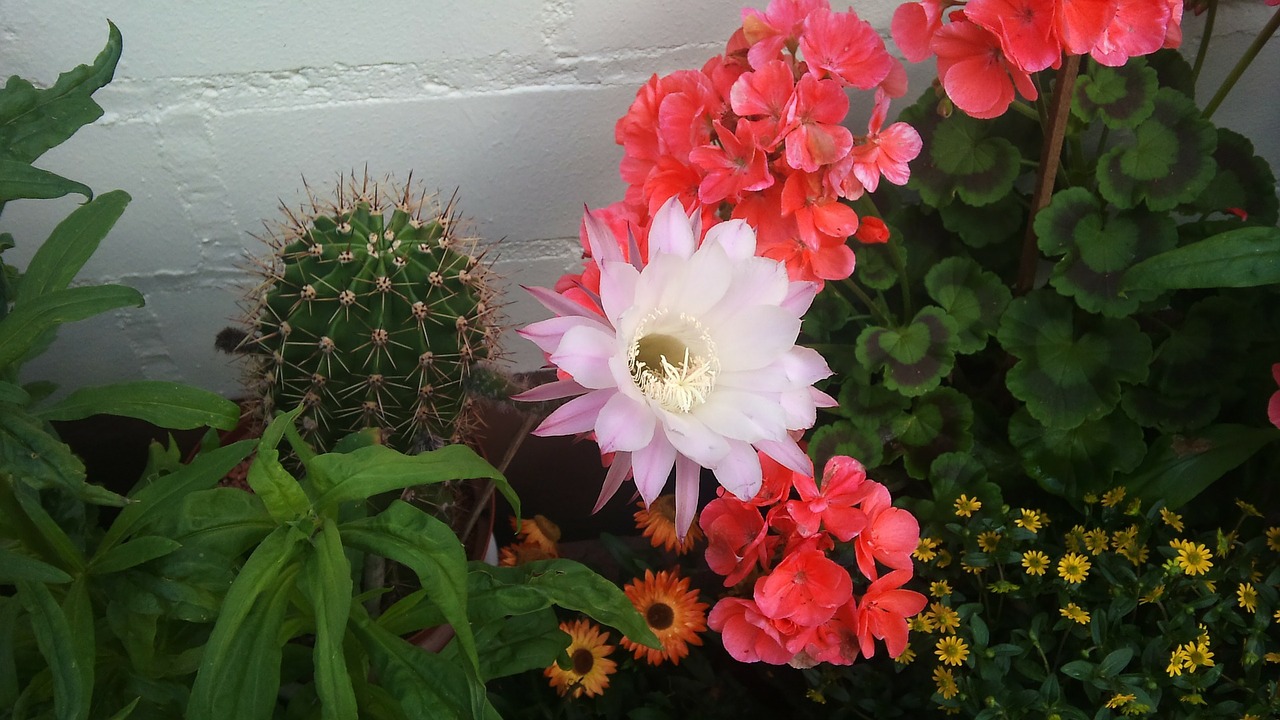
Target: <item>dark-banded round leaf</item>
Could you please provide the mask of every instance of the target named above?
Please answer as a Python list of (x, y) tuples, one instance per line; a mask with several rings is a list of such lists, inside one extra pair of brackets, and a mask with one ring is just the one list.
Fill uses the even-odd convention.
[(930, 466), (936, 458), (945, 453), (969, 450), (974, 445), (971, 430), (973, 422), (973, 409), (968, 397), (955, 389), (943, 387), (934, 390), (914, 402), (911, 410), (897, 419), (893, 425), (894, 436), (904, 447), (904, 467), (913, 478), (922, 479), (927, 477)]
[(979, 208), (957, 200), (940, 208), (938, 214), (947, 230), (957, 234), (966, 245), (973, 248), (980, 248), (1007, 241), (1016, 236), (1024, 226), (1026, 211), (1023, 199), (1018, 193), (1010, 192), (992, 203)]
[(893, 287), (900, 282), (897, 266), (894, 262), (892, 255), (897, 254), (902, 266), (906, 267), (907, 257), (907, 247), (897, 239), (903, 236), (899, 233), (895, 233), (894, 238), (886, 243), (862, 246), (857, 249), (857, 265), (854, 278), (857, 283), (873, 289), (886, 290)]
[(1114, 147), (1099, 159), (1096, 173), (1099, 191), (1107, 201), (1121, 208), (1134, 208), (1141, 202), (1154, 211), (1166, 211), (1195, 200), (1212, 180), (1216, 171), (1216, 163), (1212, 157), (1218, 139), (1213, 125), (1203, 118), (1194, 103), (1178, 92), (1165, 88), (1157, 92), (1154, 113), (1134, 130), (1130, 138)]
[(1082, 493), (1104, 491), (1109, 488), (1116, 473), (1126, 473), (1139, 466), (1145, 456), (1146, 448), (1141, 427), (1121, 411), (1068, 428), (1049, 427), (1038, 422), (1025, 410), (1019, 410), (1010, 418), (1008, 438), (1021, 457), (1024, 469), (1046, 491), (1069, 498), (1078, 498)]
[(1121, 406), (1130, 417), (1142, 426), (1153, 428), (1164, 433), (1181, 433), (1194, 431), (1207, 425), (1218, 415), (1221, 405), (1219, 396), (1212, 394), (1197, 396), (1169, 393), (1160, 388), (1138, 385), (1125, 388), (1122, 395)]
[(1062, 294), (1072, 297), (1081, 309), (1109, 317), (1125, 317), (1136, 311), (1141, 303), (1153, 300), (1160, 295), (1160, 289), (1122, 290), (1125, 272), (1135, 264), (1173, 248), (1177, 241), (1177, 228), (1172, 218), (1167, 215), (1135, 210), (1122, 211), (1105, 218), (1097, 214), (1083, 218), (1073, 233), (1074, 246), (1055, 266), (1049, 282)]
[(961, 494), (980, 500), (984, 507), (999, 509), (1003, 503), (1003, 496), (999, 485), (990, 481), (986, 466), (969, 452), (948, 452), (937, 456), (929, 467), (928, 478), (935, 500), (947, 519), (955, 519), (955, 502)]
[(854, 310), (849, 300), (830, 283), (815, 298), (813, 303), (802, 319), (802, 331), (805, 336), (821, 342), (829, 340), (832, 336), (846, 325), (854, 314)]
[(1075, 233), (1087, 221), (1099, 224), (1100, 220), (1090, 221), (1089, 218), (1100, 218), (1101, 212), (1100, 201), (1085, 187), (1072, 187), (1055, 192), (1049, 204), (1036, 215), (1034, 225), (1038, 246), (1043, 253), (1050, 256), (1060, 256), (1075, 246)]
[(1164, 49), (1143, 57), (1147, 65), (1156, 71), (1160, 87), (1174, 90), (1193, 100), (1195, 96), (1195, 73), (1191, 65), (1183, 55), (1177, 49)]
[(1147, 66), (1142, 57), (1134, 57), (1120, 67), (1110, 67), (1092, 63), (1089, 72), (1078, 77), (1072, 107), (1073, 114), (1086, 122), (1098, 118), (1108, 127), (1115, 129), (1133, 128), (1150, 116), (1154, 108), (1154, 100), (1158, 87), (1157, 71)]
[(859, 336), (857, 343), (857, 359), (865, 367), (873, 372), (883, 371), (885, 386), (911, 397), (921, 395), (936, 387), (953, 368), (957, 333), (955, 322), (939, 307), (927, 306), (920, 310), (910, 324), (901, 328), (868, 327)]
[(817, 428), (808, 442), (807, 449), (815, 467), (822, 468), (831, 457), (842, 455), (858, 459), (865, 467), (872, 468), (879, 466), (883, 461), (884, 440), (880, 437), (874, 428), (845, 420), (841, 420)]
[(939, 124), (929, 153), (937, 167), (951, 178), (955, 194), (963, 201), (974, 206), (984, 206), (996, 202), (1010, 192), (1019, 173), (1021, 156), (1016, 147), (1009, 140), (994, 134), (989, 124), (957, 112)]
[(871, 373), (859, 364), (853, 363), (841, 375), (841, 386), (837, 397), (838, 407), (832, 409), (850, 420), (863, 425), (887, 427), (888, 423), (908, 408), (911, 400), (901, 394), (872, 381)]
[(951, 257), (935, 265), (925, 277), (925, 286), (931, 298), (940, 305), (955, 322), (957, 328), (956, 341), (956, 353), (971, 354), (986, 346), (989, 335), (995, 332), (1001, 315), (1012, 298), (1012, 293), (995, 274), (984, 270), (973, 260), (962, 257)]
[(1131, 319), (1077, 318), (1069, 301), (1049, 290), (1039, 290), (1012, 301), (1001, 321), (997, 336), (1002, 346), (1020, 360), (1008, 372), (1006, 384), (1012, 394), (1024, 402), (1031, 415), (1045, 426), (1066, 429), (1109, 414), (1119, 401), (1122, 383), (1136, 383), (1146, 379), (1152, 354), (1151, 341)]

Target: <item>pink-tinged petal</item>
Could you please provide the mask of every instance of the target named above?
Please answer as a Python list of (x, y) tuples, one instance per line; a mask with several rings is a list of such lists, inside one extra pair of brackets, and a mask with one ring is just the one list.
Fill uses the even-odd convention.
[(756, 232), (744, 220), (728, 220), (708, 229), (707, 233), (704, 239), (704, 246), (713, 243), (722, 247), (726, 255), (733, 260), (743, 260), (754, 256), (756, 249)]
[(675, 462), (677, 454), (676, 450), (661, 432), (655, 432), (649, 445), (631, 454), (632, 470), (637, 489), (647, 505), (652, 503), (662, 493)]
[(754, 307), (742, 308), (740, 312), (710, 330), (723, 368), (727, 371), (750, 370), (761, 368), (773, 362), (793, 346), (800, 330), (800, 320), (791, 313), (776, 306), (767, 305)]
[(692, 256), (697, 246), (697, 237), (694, 233), (691, 221), (677, 198), (673, 198), (666, 201), (655, 213), (650, 226), (649, 235), (649, 249), (651, 257), (656, 253), (665, 253), (687, 259)]
[(730, 441), (728, 454), (713, 469), (718, 483), (740, 500), (747, 501), (754, 497), (759, 491), (762, 484), (762, 472), (758, 454), (749, 444), (739, 441)]
[(553, 381), (530, 389), (521, 393), (511, 396), (512, 400), (532, 402), (541, 402), (560, 399), (585, 393), (589, 390), (571, 379)]
[(516, 331), (522, 336), (534, 343), (544, 352), (549, 354), (555, 351), (565, 334), (569, 329), (583, 325), (595, 325), (578, 316), (560, 316), (533, 323)]
[(815, 388), (809, 388), (810, 396), (816, 407), (825, 408), (837, 407), (839, 404), (837, 400), (826, 393)]
[(782, 393), (778, 399), (779, 406), (782, 410), (785, 424), (789, 428), (811, 428), (816, 422), (816, 408), (808, 391), (813, 388), (802, 387), (790, 392)]
[[(678, 452), (688, 457), (704, 467), (713, 467), (720, 462), (729, 451), (729, 442), (727, 438), (714, 432), (703, 423), (690, 415), (679, 414), (664, 412), (663, 418), (666, 437)], [(661, 434), (656, 432), (655, 437)]]
[(637, 284), (640, 274), (633, 266), (624, 262), (611, 262), (602, 265), (600, 279), (600, 294), (602, 307), (607, 317), (616, 319), (633, 304)]
[(732, 264), (727, 257), (723, 248), (718, 245), (704, 245), (689, 258), (684, 267), (685, 282), (673, 283), (663, 297), (663, 304), (668, 307), (678, 307), (690, 317), (702, 317), (720, 302), (730, 287), (733, 279)]
[(618, 341), (613, 334), (588, 325), (580, 325), (569, 329), (564, 334), (557, 348), (551, 355), (552, 362), (568, 373), (582, 386), (592, 389), (617, 387), (609, 365), (609, 359), (618, 353)]
[(587, 432), (593, 429), (601, 408), (617, 391), (601, 390), (591, 392), (569, 401), (554, 411), (533, 431), (533, 435), (542, 436), (569, 435)]
[(694, 409), (693, 415), (713, 431), (738, 441), (754, 442), (761, 439), (779, 439), (785, 432), (785, 415), (775, 396), (755, 390), (747, 390), (730, 387), (717, 386), (705, 403)]
[(591, 255), (598, 265), (607, 262), (620, 262), (624, 261), (618, 240), (605, 222), (587, 209), (584, 216), (584, 222)]
[(552, 312), (559, 316), (578, 316), (594, 320), (603, 326), (605, 324), (601, 316), (549, 289), (529, 286), (521, 286), (545, 307)]
[(908, 62), (919, 63), (932, 55), (929, 45), (934, 33), (941, 27), (941, 13), (931, 13), (928, 5), (917, 2), (910, 2), (899, 5), (895, 11), (891, 23), (891, 35)]
[(598, 513), (613, 496), (630, 475), (632, 466), (630, 453), (624, 452), (619, 452), (614, 454), (612, 462), (606, 474), (600, 494), (593, 508), (592, 513)]
[(635, 451), (645, 447), (651, 442), (656, 424), (656, 417), (647, 404), (634, 400), (622, 393), (616, 393), (601, 409), (595, 428), (598, 444), (602, 452)]
[(682, 455), (677, 455), (675, 462), (675, 526), (678, 538), (683, 540), (696, 515), (700, 485), (701, 466), (692, 460)]
[(798, 317), (804, 315), (808, 310), (821, 287), (820, 283), (804, 281), (800, 282), (790, 282), (786, 297), (781, 301), (781, 306)]
[(813, 473), (812, 461), (792, 438), (790, 436), (778, 441), (767, 440), (754, 443), (755, 448), (791, 471), (805, 476), (812, 477)]

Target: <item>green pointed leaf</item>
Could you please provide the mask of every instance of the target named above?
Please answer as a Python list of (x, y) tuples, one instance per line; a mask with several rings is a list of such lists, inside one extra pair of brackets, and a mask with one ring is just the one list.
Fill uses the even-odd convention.
[(48, 331), (64, 323), (85, 319), (110, 310), (128, 306), (141, 307), (144, 303), (142, 295), (134, 289), (118, 285), (104, 285), (69, 288), (45, 294), (13, 307), (12, 311), (0, 323), (0, 370), (7, 368), (25, 356)]
[(876, 428), (864, 424), (840, 420), (833, 423), (822, 425), (816, 429), (807, 444), (807, 451), (815, 467), (823, 467), (832, 456), (842, 455), (855, 458), (869, 468), (878, 467), (883, 461), (883, 450), (884, 442)]
[(235, 403), (208, 391), (180, 383), (161, 381), (133, 381), (104, 386), (80, 389), (63, 399), (37, 412), (38, 416), (46, 420), (73, 420), (101, 414), (141, 419), (159, 427), (183, 430), (207, 426), (228, 431), (236, 426), (241, 412)]
[(1129, 663), (1132, 659), (1135, 651), (1130, 647), (1123, 647), (1109, 653), (1102, 661), (1099, 665), (1098, 670), (1099, 675), (1104, 678), (1109, 678), (1118, 675)]
[(964, 202), (973, 206), (984, 206), (996, 202), (1011, 192), (1020, 169), (1020, 154), (1015, 146), (1005, 138), (992, 134), (992, 125), (956, 112), (939, 124), (930, 149), (930, 156), (939, 170), (951, 177), (956, 195)]
[(25, 555), (0, 547), (0, 584), (14, 584), (18, 581), (59, 584), (72, 582), (72, 577), (59, 568), (29, 556)]
[(284, 428), (292, 423), (303, 408), (299, 407), (291, 412), (278, 415), (264, 432), (246, 479), (252, 489), (260, 498), (273, 519), (280, 524), (291, 523), (312, 514), (312, 504), (302, 486), (279, 462), (279, 453), (276, 447), (284, 433)]
[(988, 337), (996, 331), (1001, 316), (1012, 297), (1012, 293), (995, 274), (984, 270), (973, 260), (961, 257), (951, 257), (935, 265), (925, 277), (925, 286), (931, 298), (940, 305), (955, 322), (958, 329), (956, 336), (956, 353), (971, 354), (986, 346)]
[(529, 671), (539, 671), (551, 665), (557, 656), (565, 650), (569, 641), (569, 635), (561, 631), (555, 613), (549, 607), (542, 610), (499, 619), (476, 627), (476, 637), (480, 650), (482, 676), (486, 681)]
[(106, 46), (91, 65), (81, 65), (60, 75), (52, 88), (36, 89), (31, 83), (16, 76), (10, 77), (4, 89), (0, 91), (0, 157), (31, 163), (46, 151), (66, 140), (81, 127), (98, 119), (103, 111), (91, 97), (92, 93), (110, 82), (122, 50), (120, 31), (109, 22), (109, 38)]
[(75, 576), (85, 567), (85, 559), (81, 551), (64, 530), (49, 514), (41, 504), (38, 490), (14, 480), (4, 472), (0, 472), (0, 517), (4, 517), (3, 536), (19, 541), (29, 553)]
[(519, 501), (507, 481), (498, 471), (464, 445), (450, 445), (434, 451), (409, 456), (383, 446), (361, 448), (347, 454), (330, 453), (317, 456), (306, 466), (319, 496), (315, 505), (323, 510), (345, 502), (365, 499), (386, 492), (452, 480), (479, 479), (492, 480), (518, 513)]
[(1190, 502), (1216, 481), (1243, 463), (1264, 446), (1280, 439), (1280, 429), (1221, 424), (1208, 427), (1188, 435), (1165, 435), (1156, 440), (1142, 465), (1122, 481), (1128, 490), (1147, 502), (1163, 501), (1168, 508), (1175, 510)]
[(19, 303), (52, 291), (65, 289), (92, 255), (128, 205), (131, 199), (124, 191), (116, 190), (102, 195), (78, 207), (60, 223), (33, 256), (24, 274), (17, 298)]
[(1001, 322), (997, 337), (1002, 346), (1020, 360), (1008, 373), (1006, 383), (1011, 393), (1026, 404), (1027, 409), (1036, 420), (1049, 427), (1067, 429), (1111, 413), (1120, 399), (1121, 383), (1137, 383), (1146, 379), (1152, 354), (1150, 340), (1131, 319), (1076, 318), (1069, 301), (1048, 290), (1039, 290), (1012, 301)]
[(1017, 194), (1011, 192), (993, 203), (980, 207), (975, 207), (960, 201), (954, 201), (940, 208), (939, 214), (946, 229), (957, 234), (966, 245), (972, 248), (981, 248), (1005, 242), (1017, 236), (1024, 227), (1027, 212), (1023, 199)]
[(904, 447), (904, 464), (908, 474), (917, 479), (925, 479), (932, 463), (940, 456), (946, 453), (969, 450), (973, 444), (971, 429), (973, 422), (973, 409), (968, 397), (953, 388), (941, 387), (916, 400), (910, 412), (901, 415), (893, 424), (893, 435)]
[(258, 496), (235, 487), (216, 487), (192, 492), (182, 500), (178, 517), (172, 519), (171, 536), (185, 544), (218, 553), (228, 557), (238, 557), (262, 541), (277, 525)]
[(112, 715), (108, 720), (126, 720), (136, 708), (143, 698), (139, 697), (136, 698), (118, 712)]
[(169, 554), (182, 547), (180, 543), (168, 538), (153, 535), (140, 537), (118, 545), (100, 554), (90, 562), (89, 572), (101, 575), (122, 571)]
[(1009, 440), (1020, 455), (1025, 471), (1050, 493), (1067, 498), (1077, 498), (1085, 492), (1100, 492), (1111, 488), (1115, 474), (1131, 471), (1143, 460), (1146, 450), (1142, 429), (1122, 412), (1114, 412), (1099, 419), (1087, 421), (1068, 429), (1047, 427), (1038, 422), (1023, 408), (1012, 416), (1009, 426)]
[[(482, 711), (488, 704), (479, 681), (468, 678), (462, 671), (463, 664), (450, 662), (440, 655), (428, 652), (409, 643), (370, 620), (363, 607), (357, 604), (352, 607), (355, 635), (368, 656), (370, 664), (381, 684), (399, 702), (410, 717), (428, 717), (450, 720), (474, 717), (472, 700), (479, 696)], [(463, 688), (469, 689), (468, 693), (459, 692)]]
[(1123, 285), (1128, 290), (1157, 290), (1226, 287), (1250, 287), (1280, 283), (1280, 227), (1245, 227), (1220, 234), (1155, 256), (1135, 265), (1124, 274)]
[[(50, 592), (43, 584), (20, 580), (17, 584), (19, 598), (27, 611), (38, 647), (52, 673), (55, 714), (59, 720), (86, 720), (89, 716), (93, 684), (94, 660), (92, 650), (93, 627), (91, 621), (86, 629), (83, 622), (84, 614), (80, 605), (87, 602), (87, 593), (73, 592), (68, 595), (67, 607), (60, 607)], [(87, 638), (77, 638), (76, 632), (88, 632), (89, 655), (85, 657), (83, 651)]]
[(859, 336), (857, 342), (857, 360), (871, 372), (883, 371), (885, 387), (908, 396), (919, 396), (936, 387), (953, 368), (956, 342), (956, 324), (940, 307), (928, 306), (920, 310), (910, 324), (902, 328), (867, 327)]
[(1181, 204), (1193, 202), (1212, 180), (1216, 172), (1216, 164), (1212, 158), (1216, 145), (1217, 135), (1212, 125), (1204, 119), (1192, 101), (1175, 91), (1163, 87), (1157, 94), (1153, 115), (1138, 126), (1129, 141), (1117, 145), (1099, 159), (1096, 175), (1100, 192), (1107, 201), (1121, 208), (1134, 208), (1141, 202), (1153, 211), (1169, 211)]
[(46, 199), (62, 197), (70, 193), (76, 193), (88, 198), (93, 198), (92, 190), (84, 184), (67, 179), (48, 171), (37, 168), (23, 161), (0, 158), (0, 204), (17, 199)]
[(302, 553), (310, 547), (306, 537), (295, 529), (282, 526), (269, 535), (247, 560), (228, 592), (203, 654), (203, 660), (192, 687), (187, 716), (188, 720), (224, 720), (228, 718), (269, 717), (275, 704), (280, 684), (282, 629), (290, 595), (299, 571)]
[(31, 399), (26, 390), (19, 386), (9, 382), (0, 381), (0, 404), (6, 404), (24, 407), (30, 403)]
[(1115, 129), (1133, 128), (1150, 116), (1154, 109), (1154, 101), (1159, 85), (1156, 71), (1148, 66), (1142, 57), (1134, 57), (1120, 67), (1109, 67), (1092, 62), (1088, 72), (1078, 77), (1072, 107), (1073, 114), (1087, 122), (1099, 117), (1108, 127)]
[(299, 581), (300, 587), (311, 602), (315, 612), (316, 631), (313, 660), (316, 676), (316, 691), (319, 696), (322, 720), (353, 720), (358, 717), (355, 695), (343, 647), (352, 599), (353, 584), (350, 563), (345, 555), (339, 531), (332, 519), (326, 518), (319, 532), (311, 539), (315, 549), (306, 559)]

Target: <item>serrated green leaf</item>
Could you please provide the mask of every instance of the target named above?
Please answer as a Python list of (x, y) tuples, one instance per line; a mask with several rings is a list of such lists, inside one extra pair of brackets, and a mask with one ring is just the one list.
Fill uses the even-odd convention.
[(1229, 287), (1250, 287), (1280, 283), (1280, 227), (1246, 227), (1220, 234), (1152, 257), (1130, 268), (1124, 275), (1123, 284), (1125, 289), (1154, 290)]
[(125, 191), (117, 190), (103, 194), (80, 206), (58, 224), (48, 238), (37, 250), (27, 267), (16, 299), (20, 303), (52, 291), (65, 289), (100, 245), (101, 240), (108, 234), (131, 200)]
[(973, 260), (961, 257), (950, 257), (935, 265), (925, 277), (925, 286), (931, 298), (941, 306), (954, 321), (957, 328), (956, 341), (956, 353), (970, 354), (985, 348), (989, 336), (996, 331), (1001, 315), (1012, 298), (1012, 293), (995, 274), (984, 270)]
[(1072, 110), (1077, 117), (1087, 122), (1097, 117), (1112, 129), (1133, 128), (1150, 116), (1154, 109), (1154, 99), (1159, 86), (1157, 72), (1147, 66), (1142, 57), (1134, 57), (1120, 67), (1110, 67), (1095, 63), (1091, 64), (1088, 73), (1077, 78)]
[(91, 65), (80, 65), (70, 71), (61, 74), (52, 87), (38, 91), (31, 83), (16, 76), (11, 77), (0, 94), (0, 157), (31, 163), (46, 151), (66, 140), (82, 126), (92, 122), (102, 116), (102, 110), (91, 98), (92, 93), (110, 82), (122, 50), (120, 31), (109, 22), (109, 36), (107, 44)]
[(921, 395), (938, 386), (942, 378), (950, 372), (954, 363), (956, 336), (956, 324), (940, 307), (928, 306), (921, 309), (907, 326), (900, 328), (868, 327), (859, 336), (857, 342), (857, 360), (872, 373), (883, 371), (885, 387), (911, 397)]
[[(980, 207), (975, 207), (960, 201), (954, 201), (940, 208), (938, 212), (945, 228), (958, 235), (965, 244), (972, 248), (981, 248), (1005, 242), (1015, 237), (1024, 226), (1026, 215), (1024, 200), (1018, 193), (1010, 192), (993, 203)], [(859, 252), (859, 263), (862, 256)]]
[(929, 154), (939, 170), (951, 177), (956, 195), (967, 204), (974, 206), (984, 206), (995, 202), (1010, 193), (1018, 175), (1021, 156), (1016, 147), (1009, 140), (992, 134), (991, 125), (956, 112), (937, 126)]
[(144, 303), (142, 295), (134, 289), (118, 285), (103, 285), (69, 288), (44, 294), (18, 305), (0, 322), (0, 370), (7, 368), (25, 356), (46, 332), (64, 323), (85, 319), (110, 310), (128, 306), (141, 307)]
[(968, 397), (953, 388), (942, 387), (934, 390), (915, 401), (911, 410), (895, 420), (892, 427), (894, 436), (904, 447), (904, 465), (909, 475), (915, 478), (922, 479), (927, 476), (930, 467), (937, 457), (950, 452), (969, 450), (973, 444), (971, 429), (973, 421), (973, 409)]
[(1168, 508), (1176, 510), (1192, 500), (1221, 477), (1246, 461), (1262, 447), (1280, 439), (1280, 429), (1221, 424), (1208, 427), (1189, 435), (1166, 435), (1155, 440), (1143, 464), (1121, 482), (1130, 492), (1148, 502), (1163, 501)]
[(315, 686), (320, 702), (322, 720), (355, 720), (358, 716), (356, 699), (343, 647), (352, 599), (353, 584), (350, 563), (345, 555), (339, 531), (332, 519), (326, 517), (320, 530), (311, 540), (315, 550), (306, 559), (299, 581), (300, 586), (314, 608), (316, 633), (313, 660), (316, 676)]
[(163, 428), (184, 430), (207, 426), (228, 431), (236, 426), (240, 413), (237, 404), (211, 392), (182, 383), (143, 380), (80, 389), (63, 399), (38, 411), (37, 416), (50, 421), (76, 420), (98, 414), (112, 415), (140, 419)]
[(59, 568), (29, 556), (25, 555), (0, 547), (0, 584), (16, 584), (18, 580), (49, 584), (57, 584), (68, 583), (72, 581), (72, 577)]
[(92, 190), (84, 184), (67, 179), (48, 171), (37, 168), (24, 161), (0, 158), (0, 205), (14, 199), (48, 199), (61, 197), (71, 193), (76, 193), (88, 198), (93, 198)]
[[(894, 238), (888, 242), (859, 247), (857, 251), (857, 265), (854, 277), (857, 283), (871, 289), (886, 290), (893, 287), (900, 281), (897, 266), (892, 257), (896, 254), (902, 266), (906, 266), (908, 249), (899, 239), (902, 233), (895, 233)], [(852, 315), (851, 307), (848, 314)]]
[(187, 716), (189, 720), (222, 720), (233, 717), (269, 717), (279, 689), (282, 639), (281, 631), (291, 592), (301, 564), (301, 556), (310, 547), (306, 537), (295, 529), (281, 526), (261, 543), (247, 561), (229, 590), (204, 652), (203, 660), (192, 687)]
[(1106, 490), (1111, 487), (1115, 474), (1131, 471), (1141, 463), (1147, 450), (1142, 429), (1122, 412), (1114, 412), (1099, 419), (1086, 421), (1070, 428), (1048, 428), (1034, 419), (1022, 408), (1011, 417), (1008, 430), (1010, 442), (1020, 455), (1025, 471), (1045, 490), (1060, 497), (1077, 498), (1085, 492)]
[(330, 453), (317, 456), (306, 466), (318, 495), (316, 506), (323, 510), (349, 501), (362, 500), (385, 492), (452, 480), (475, 479), (492, 480), (518, 514), (519, 500), (504, 477), (498, 471), (464, 445), (451, 445), (433, 451), (410, 456), (402, 454), (385, 446), (364, 447), (347, 454)]
[(122, 571), (164, 556), (182, 547), (180, 543), (168, 538), (153, 535), (139, 537), (111, 548), (91, 560), (89, 567), (89, 573), (101, 575)]
[(1216, 164), (1212, 157), (1218, 137), (1212, 125), (1204, 119), (1192, 101), (1175, 91), (1163, 87), (1157, 92), (1154, 113), (1139, 126), (1130, 140), (1114, 147), (1099, 159), (1096, 174), (1099, 192), (1109, 202), (1126, 210), (1143, 202), (1151, 211), (1169, 211), (1181, 204), (1193, 202), (1212, 180), (1216, 172)]

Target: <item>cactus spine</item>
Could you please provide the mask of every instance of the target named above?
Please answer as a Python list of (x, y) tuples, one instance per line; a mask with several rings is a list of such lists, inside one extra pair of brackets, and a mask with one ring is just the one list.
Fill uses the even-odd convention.
[(474, 418), (465, 384), (476, 363), (496, 356), (496, 311), (489, 267), (476, 253), (476, 240), (458, 235), (459, 220), (452, 200), (443, 209), (409, 180), (401, 189), (389, 178), (382, 183), (353, 175), (338, 183), (335, 200), (319, 201), (309, 192), (311, 211), (283, 208), (288, 221), (267, 229), (270, 253), (256, 262), (264, 280), (250, 295), (245, 320), (251, 328), (241, 348), (254, 357), (250, 381), (263, 415), (304, 405), (299, 427), (304, 437), (323, 452), (345, 435), (366, 428), (378, 428), (384, 443), (407, 453), (459, 439)]

